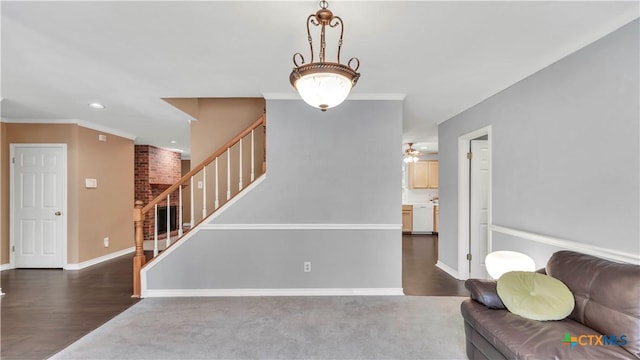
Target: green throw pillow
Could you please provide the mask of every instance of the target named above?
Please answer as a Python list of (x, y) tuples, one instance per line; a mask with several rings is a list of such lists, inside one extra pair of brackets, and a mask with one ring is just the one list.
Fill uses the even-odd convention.
[(514, 271), (503, 274), (497, 282), (497, 292), (500, 298), (508, 310), (513, 313), (529, 319), (545, 321), (546, 320), (560, 320), (568, 316), (574, 308), (575, 302), (573, 295), (564, 283), (552, 277), (534, 272)]

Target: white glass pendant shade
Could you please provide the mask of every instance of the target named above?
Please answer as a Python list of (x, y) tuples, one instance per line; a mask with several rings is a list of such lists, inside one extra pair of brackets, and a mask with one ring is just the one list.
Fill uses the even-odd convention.
[[(310, 55), (310, 62), (306, 62), (304, 56), (300, 53), (294, 53), (293, 58), (294, 67), (290, 75), (290, 82), (297, 91), (302, 99), (308, 104), (323, 111), (341, 104), (348, 96), (351, 90), (356, 84), (360, 76), (358, 72), (359, 64), (358, 58), (353, 57), (345, 64), (340, 63), (340, 56), (343, 39), (344, 25), (342, 19), (334, 15), (328, 8), (328, 2), (324, 0), (320, 2), (320, 9), (314, 14), (308, 15), (306, 24)], [(336, 61), (326, 61), (326, 31), (330, 29), (336, 29), (339, 33)], [(311, 28), (319, 28), (320, 37), (318, 57), (316, 62), (313, 50)]]
[(343, 75), (332, 73), (315, 73), (302, 76), (295, 83), (295, 87), (304, 101), (311, 106), (324, 110), (334, 107), (342, 103), (348, 96), (352, 87), (352, 80)]
[(535, 261), (530, 257), (521, 253), (513, 251), (496, 251), (487, 255), (485, 259), (486, 270), (493, 279), (499, 279), (504, 273), (512, 271), (535, 271)]

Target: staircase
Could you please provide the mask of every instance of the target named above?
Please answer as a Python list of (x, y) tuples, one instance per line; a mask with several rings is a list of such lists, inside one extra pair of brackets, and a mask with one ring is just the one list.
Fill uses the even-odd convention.
[[(194, 230), (225, 203), (240, 193), (266, 171), (266, 117), (264, 113), (260, 118), (212, 154), (157, 197), (145, 205), (138, 199), (133, 210), (135, 251), (133, 262), (133, 297), (141, 297), (140, 272), (144, 265), (158, 256), (160, 252), (178, 242), (188, 232)], [(158, 223), (158, 207), (176, 204), (177, 212), (177, 229), (171, 229), (171, 211), (167, 210), (166, 230), (164, 235), (159, 235)], [(153, 220), (153, 233), (144, 235), (145, 220)], [(184, 203), (189, 205), (189, 219), (184, 219)]]

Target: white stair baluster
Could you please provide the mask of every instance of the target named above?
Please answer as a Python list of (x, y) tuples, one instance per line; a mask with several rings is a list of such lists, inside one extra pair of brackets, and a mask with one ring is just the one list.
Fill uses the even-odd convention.
[(228, 148), (227, 151), (227, 200), (229, 200), (231, 196), (231, 178), (230, 159), (230, 149), (232, 148)]
[(155, 210), (154, 217), (155, 222), (154, 227), (154, 238), (153, 257), (159, 256), (158, 255), (158, 208), (158, 204), (154, 205), (154, 212)]
[(180, 185), (178, 190), (179, 190), (178, 212), (179, 216), (178, 217), (178, 235), (180, 238), (183, 234), (183, 222), (182, 201), (182, 185)]
[(254, 146), (255, 146), (254, 141), (254, 130), (256, 129), (252, 129), (251, 134), (251, 164), (250, 181), (253, 182), (255, 178), (255, 172), (254, 170), (255, 166), (254, 162), (255, 160), (254, 158), (255, 156), (254, 151), (255, 153)]
[(171, 230), (171, 223), (170, 225), (171, 214), (170, 195), (167, 195), (166, 204), (167, 204), (166, 209), (167, 216), (166, 218), (167, 224), (166, 229), (165, 250), (171, 243), (171, 234), (170, 236)]
[(243, 152), (242, 145), (243, 147), (243, 142), (242, 137), (239, 142), (239, 185), (238, 190), (241, 191), (243, 187)]
[(206, 190), (207, 186), (206, 185), (206, 167), (207, 166), (203, 167), (203, 202), (202, 217), (203, 221), (207, 216), (207, 212), (206, 203), (207, 205)]
[(195, 223), (194, 219), (195, 211), (194, 190), (193, 185), (194, 187), (194, 177), (192, 176), (190, 180), (190, 218), (191, 216), (190, 223), (190, 229), (194, 228)]
[(217, 209), (219, 206), (219, 179), (218, 164), (219, 158), (218, 156), (215, 160), (215, 205), (214, 203), (215, 208), (213, 209)]

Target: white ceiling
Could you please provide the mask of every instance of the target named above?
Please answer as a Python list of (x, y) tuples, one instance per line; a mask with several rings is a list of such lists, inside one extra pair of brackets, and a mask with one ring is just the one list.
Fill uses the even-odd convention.
[[(2, 118), (6, 121), (75, 121), (136, 138), (136, 143), (188, 150), (190, 117), (160, 99), (170, 97), (259, 97), (266, 93), (295, 94), (289, 83), (293, 52), (300, 52), (308, 58), (305, 22), (307, 16), (318, 9), (318, 1), (226, 1), (168, 2), (164, 1), (116, 2), (37, 2), (1, 1), (1, 74)], [(534, 2), (500, 1), (491, 2), (373, 1), (330, 1), (329, 8), (344, 20), (345, 28), (342, 61), (354, 56), (360, 59), (362, 76), (352, 93), (355, 98), (379, 98), (389, 94), (404, 94), (404, 142), (437, 145), (437, 125), (548, 65), (611, 32), (639, 16), (639, 6), (637, 1)], [(86, 105), (96, 100), (108, 107), (97, 112)]]

